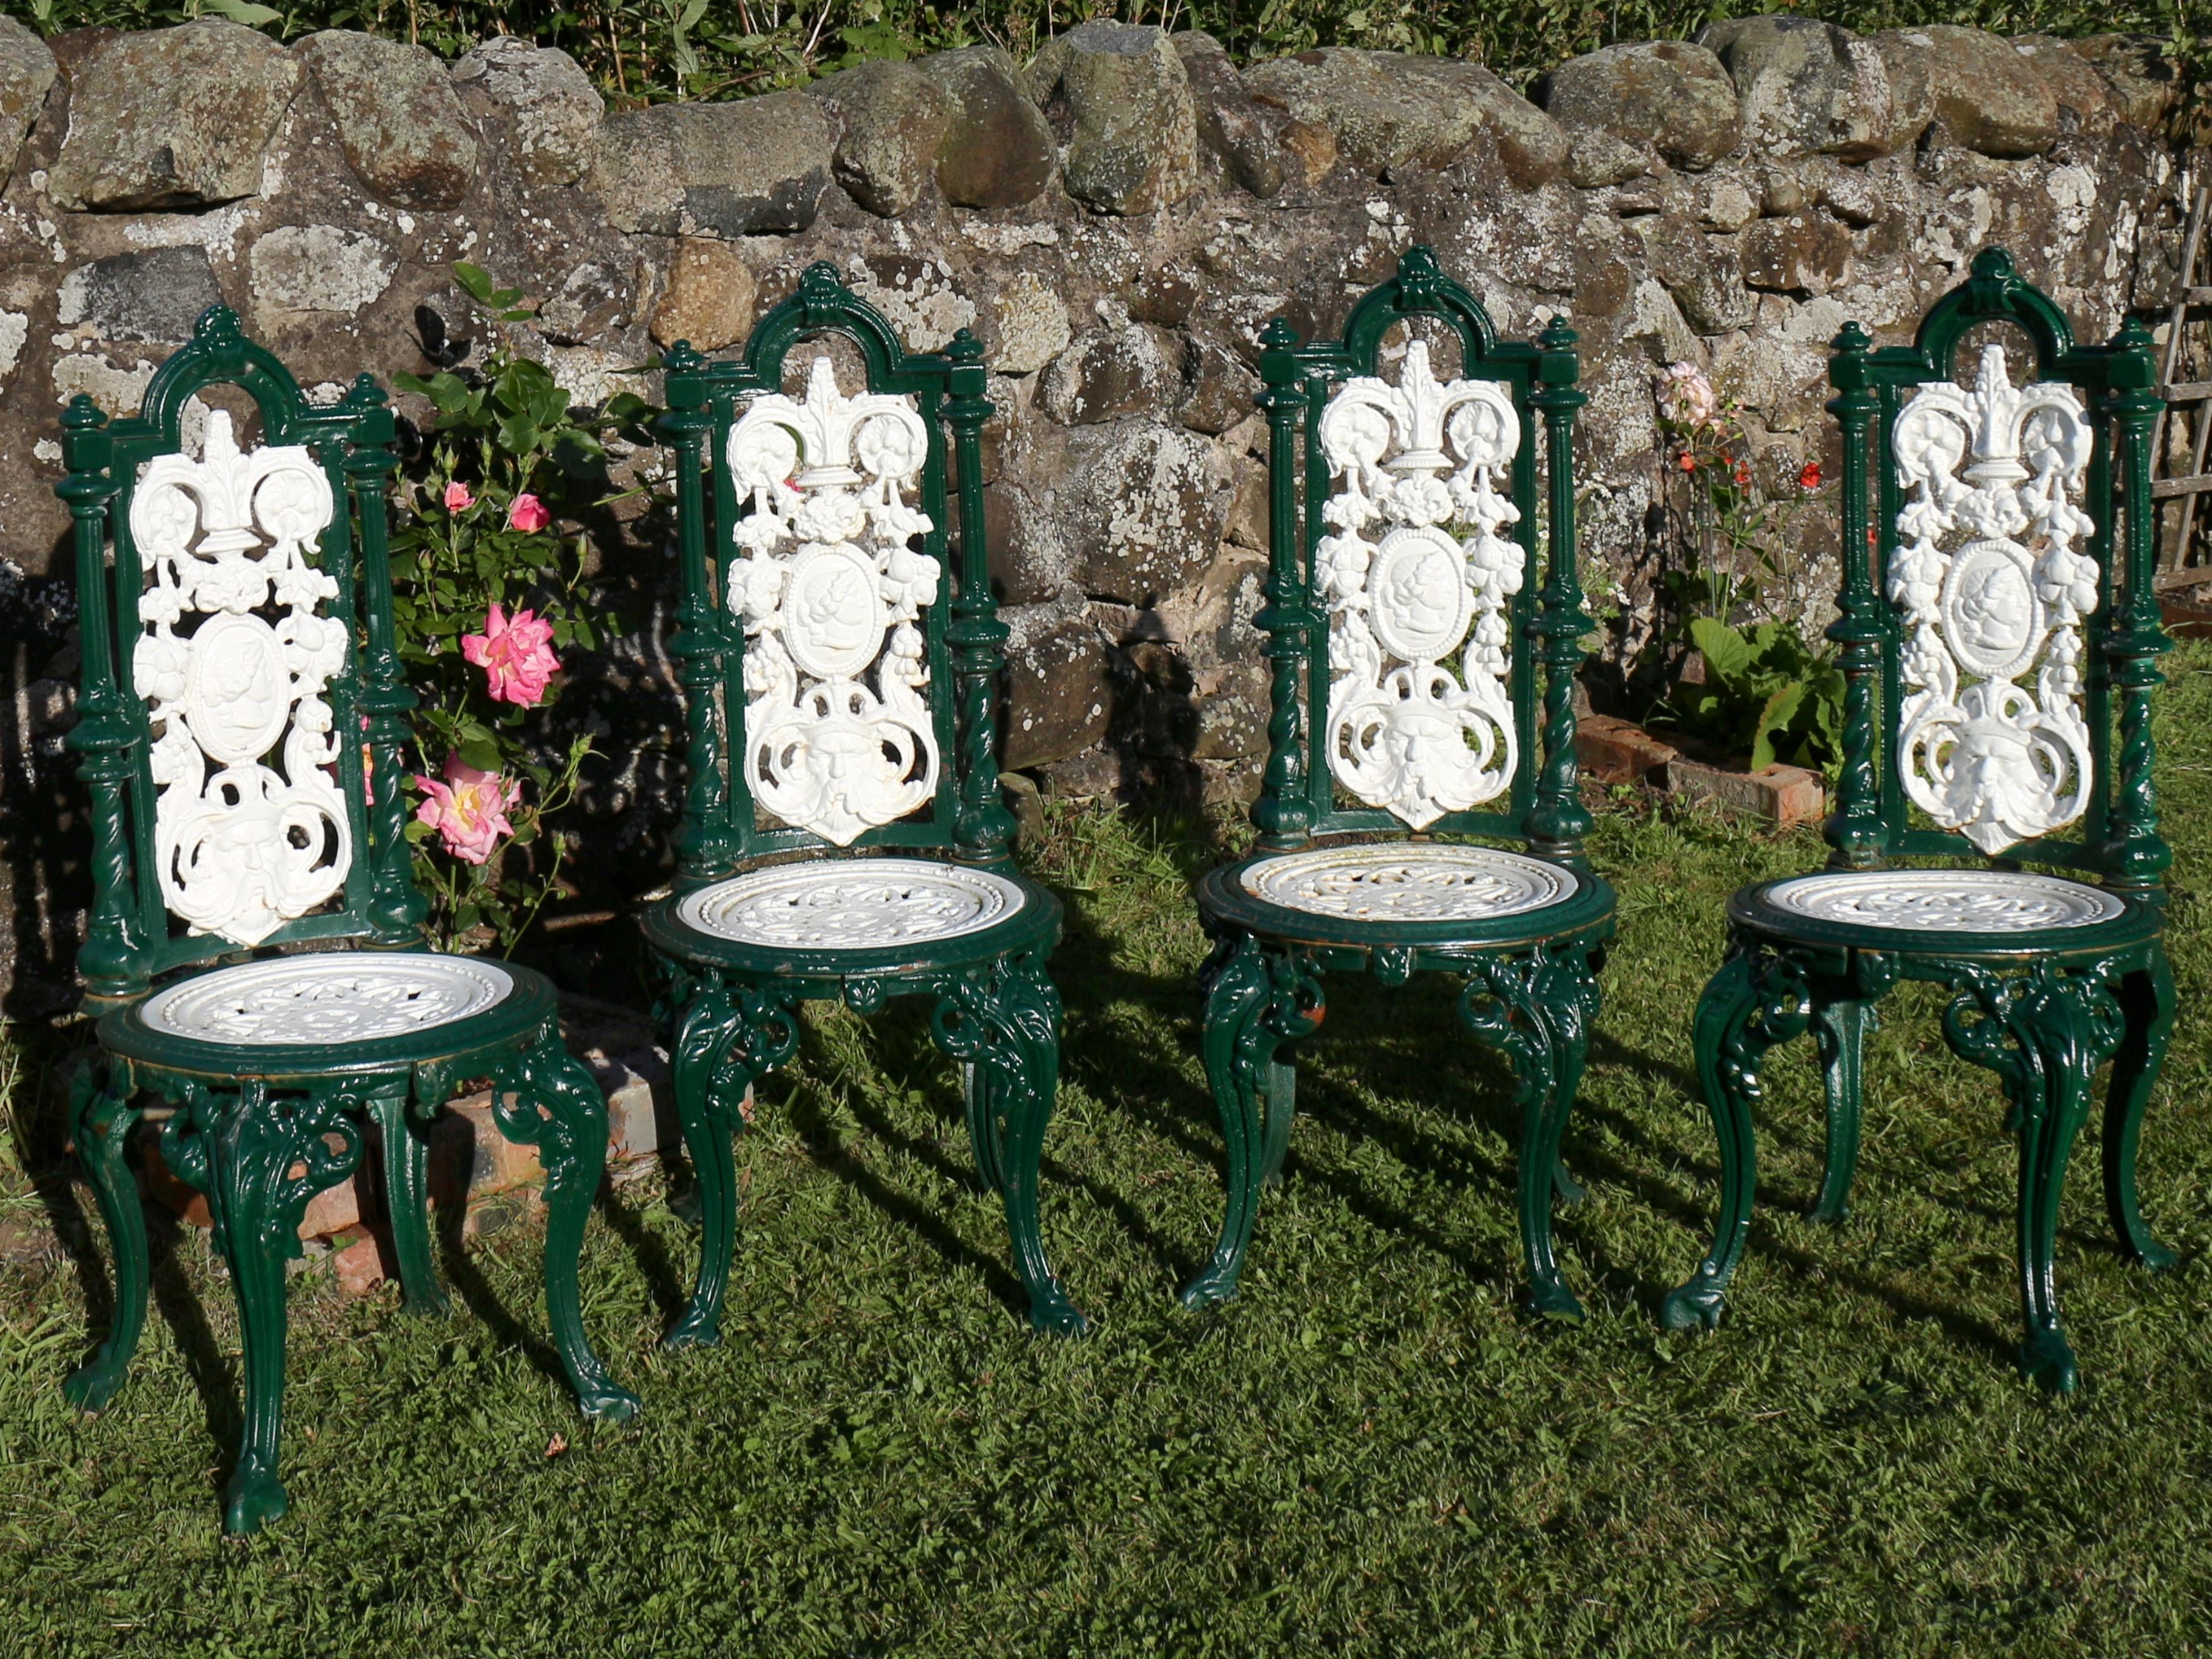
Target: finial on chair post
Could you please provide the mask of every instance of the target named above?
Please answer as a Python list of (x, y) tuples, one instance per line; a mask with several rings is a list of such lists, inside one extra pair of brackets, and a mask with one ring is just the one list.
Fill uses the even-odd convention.
[(714, 581), (708, 553), (703, 483), (706, 441), (714, 425), (702, 357), (683, 340), (664, 355), (665, 410), (656, 423), (675, 447), (678, 542), (683, 593), (669, 649), (678, 663), (687, 726), (686, 790), (678, 834), (679, 885), (698, 886), (728, 873), (741, 854), (741, 842), (730, 823), (724, 750), (714, 702), (731, 641), (714, 599)]
[(988, 380), (981, 343), (963, 327), (949, 343), (945, 420), (951, 430), (960, 538), (958, 575), (944, 638), (953, 653), (960, 750), (954, 840), (962, 858), (992, 866), (1008, 861), (1007, 843), (1017, 827), (1000, 795), (996, 710), (1009, 629), (999, 617), (991, 587), (983, 491), (981, 431), (995, 410), (987, 396)]
[(79, 393), (63, 416), (64, 458), (70, 470), (55, 489), (71, 513), (76, 557), (81, 641), (80, 719), (66, 742), (83, 757), (77, 774), (92, 792), (94, 901), (77, 960), (80, 975), (94, 997), (121, 997), (143, 988), (145, 979), (125, 794), (135, 768), (137, 738), (116, 677), (117, 638), (108, 588), (109, 508), (118, 489), (112, 474), (113, 447), (106, 416), (89, 398)]
[(1297, 439), (1310, 402), (1297, 356), (1298, 334), (1283, 318), (1276, 317), (1260, 335), (1262, 391), (1256, 400), (1267, 418), (1270, 434), (1270, 564), (1265, 601), (1253, 624), (1267, 636), (1265, 652), (1271, 664), (1268, 755), (1261, 792), (1249, 814), (1266, 846), (1279, 848), (1301, 845), (1308, 837), (1312, 815), (1306, 798), (1300, 667), (1310, 657), (1313, 626), (1304, 586)]
[(1584, 608), (1579, 580), (1572, 447), (1574, 412), (1588, 400), (1578, 388), (1577, 335), (1563, 316), (1554, 316), (1540, 337), (1537, 384), (1529, 399), (1545, 419), (1548, 521), (1548, 562), (1540, 610), (1532, 631), (1546, 670), (1542, 761), (1527, 828), (1534, 849), (1577, 868), (1585, 865), (1582, 843), (1593, 824), (1581, 799), (1573, 696), (1575, 676), (1586, 657), (1582, 641), (1595, 624)]
[(1835, 809), (1823, 828), (1836, 867), (1866, 868), (1879, 865), (1888, 848), (1875, 761), (1875, 690), (1881, 666), (1881, 648), (1887, 632), (1873, 570), (1880, 538), (1869, 513), (1869, 438), (1880, 404), (1869, 374), (1872, 339), (1856, 321), (1849, 321), (1832, 340), (1829, 377), (1838, 393), (1825, 407), (1837, 417), (1842, 434), (1841, 566), (1843, 577), (1837, 616), (1824, 635), (1838, 646), (1845, 688), (1842, 756)]

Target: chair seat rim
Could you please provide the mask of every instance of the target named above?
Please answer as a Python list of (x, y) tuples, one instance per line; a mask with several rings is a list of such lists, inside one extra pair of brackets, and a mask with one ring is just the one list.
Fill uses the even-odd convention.
[(1418, 946), (1440, 950), (1459, 947), (1479, 950), (1522, 947), (1612, 928), (1617, 906), (1613, 890), (1601, 878), (1531, 854), (1518, 854), (1570, 875), (1576, 885), (1565, 896), (1551, 903), (1492, 918), (1414, 921), (1337, 917), (1273, 902), (1249, 891), (1243, 882), (1247, 872), (1269, 861), (1323, 848), (1324, 842), (1313, 847), (1267, 851), (1206, 872), (1196, 884), (1196, 901), (1206, 920), (1285, 944), (1330, 947)]
[(1897, 927), (1808, 915), (1777, 904), (1771, 893), (1784, 883), (1828, 873), (1872, 879), (1909, 874), (1980, 874), (1972, 867), (1899, 866), (1892, 869), (1856, 872), (1808, 871), (1741, 887), (1731, 896), (1726, 910), (1730, 925), (1783, 943), (1858, 949), (1906, 956), (2023, 960), (2057, 957), (2093, 957), (2141, 945), (2163, 933), (2164, 908), (2137, 895), (2118, 892), (2068, 875), (2051, 878), (2100, 894), (2121, 904), (2122, 915), (2105, 921), (2011, 930)]
[[(1050, 945), (1059, 939), (1063, 916), (1061, 902), (1051, 890), (1015, 870), (969, 865), (927, 853), (902, 852), (899, 857), (961, 869), (981, 869), (1019, 888), (1023, 902), (1007, 915), (970, 932), (884, 946), (846, 949), (783, 946), (734, 939), (702, 932), (680, 918), (678, 908), (697, 889), (676, 893), (653, 904), (639, 919), (649, 946), (664, 957), (697, 966), (734, 970), (779, 979), (809, 980), (915, 975), (959, 968)], [(848, 857), (776, 861), (736, 872), (723, 881), (810, 863), (840, 866), (866, 860)]]
[[(355, 1043), (340, 1040), (315, 1043), (252, 1043), (213, 1041), (157, 1029), (143, 1019), (144, 1006), (156, 994), (242, 964), (222, 963), (170, 980), (100, 1015), (95, 1030), (100, 1048), (125, 1060), (160, 1071), (229, 1079), (319, 1079), (401, 1072), (425, 1063), (460, 1059), (492, 1048), (542, 1040), (557, 1031), (558, 994), (543, 973), (500, 959), (494, 964), (513, 979), (514, 990), (492, 1005), (468, 1016), (392, 1036)], [(465, 953), (425, 951), (414, 953), (490, 962)], [(257, 964), (286, 958), (256, 957)], [(317, 957), (351, 952), (316, 952)]]

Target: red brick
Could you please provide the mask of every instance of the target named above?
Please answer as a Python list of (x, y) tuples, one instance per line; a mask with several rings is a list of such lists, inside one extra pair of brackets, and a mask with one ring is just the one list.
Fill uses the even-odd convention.
[(1577, 726), (1577, 756), (1582, 775), (1600, 782), (1618, 783), (1644, 781), (1650, 773), (1676, 759), (1679, 751), (1631, 722), (1607, 715), (1588, 714), (1579, 717)]
[(386, 1281), (387, 1274), (378, 1239), (373, 1235), (364, 1235), (350, 1244), (333, 1253), (332, 1263), (339, 1288), (345, 1296), (358, 1297), (371, 1294)]
[(1820, 775), (1802, 768), (1778, 763), (1754, 773), (1677, 758), (1667, 764), (1667, 787), (1673, 794), (1690, 801), (1710, 802), (1727, 809), (1745, 812), (1782, 827), (1820, 821), (1827, 811), (1824, 781)]

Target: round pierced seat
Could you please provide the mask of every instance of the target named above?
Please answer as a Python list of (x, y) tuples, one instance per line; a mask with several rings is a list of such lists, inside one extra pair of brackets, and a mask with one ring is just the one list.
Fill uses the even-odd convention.
[(101, 1041), (127, 1057), (191, 1070), (247, 1062), (259, 1071), (277, 1065), (316, 1073), (353, 1070), (369, 1061), (385, 1065), (499, 1042), (550, 1022), (556, 1002), (551, 984), (529, 969), (475, 957), (432, 952), (347, 951), (271, 958), (205, 971), (161, 988), (103, 1018)]
[(1765, 884), (1739, 894), (1732, 907), (1737, 920), (1769, 933), (1870, 948), (1987, 951), (2102, 947), (2157, 926), (2157, 914), (2141, 902), (2083, 882), (2042, 873), (1996, 869), (1891, 869), (1824, 872)]
[(1271, 935), (1328, 940), (1339, 933), (1368, 941), (1382, 931), (1400, 933), (1409, 943), (1547, 933), (1578, 922), (1583, 912), (1608, 909), (1612, 896), (1602, 882), (1547, 860), (1492, 847), (1399, 842), (1328, 846), (1264, 856), (1215, 873), (1201, 883), (1200, 901), (1207, 908)]
[(696, 960), (834, 964), (840, 971), (880, 968), (915, 955), (964, 959), (997, 955), (1021, 935), (1056, 927), (1060, 906), (1046, 890), (1018, 878), (931, 859), (882, 857), (811, 860), (755, 870), (670, 900), (647, 919), (655, 942)]

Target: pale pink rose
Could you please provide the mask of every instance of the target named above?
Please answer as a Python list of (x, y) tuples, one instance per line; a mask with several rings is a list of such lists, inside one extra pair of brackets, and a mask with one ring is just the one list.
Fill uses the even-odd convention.
[(525, 492), (514, 497), (510, 507), (508, 524), (510, 528), (527, 533), (543, 530), (550, 521), (550, 514), (541, 501), (532, 494)]
[(443, 495), (443, 504), (447, 511), (456, 514), (465, 510), (474, 505), (475, 498), (465, 484), (457, 480), (447, 483)]
[(559, 669), (560, 662), (550, 645), (552, 628), (527, 608), (517, 611), (510, 619), (495, 601), (489, 608), (484, 633), (463, 635), (461, 650), (466, 661), (486, 669), (490, 697), (525, 707), (534, 706), (543, 699), (550, 676)]
[(448, 854), (473, 865), (483, 865), (502, 839), (514, 834), (506, 812), (520, 799), (520, 784), (499, 774), (470, 767), (451, 752), (445, 762), (443, 781), (418, 774), (413, 781), (425, 796), (416, 815), (418, 821), (435, 828)]

